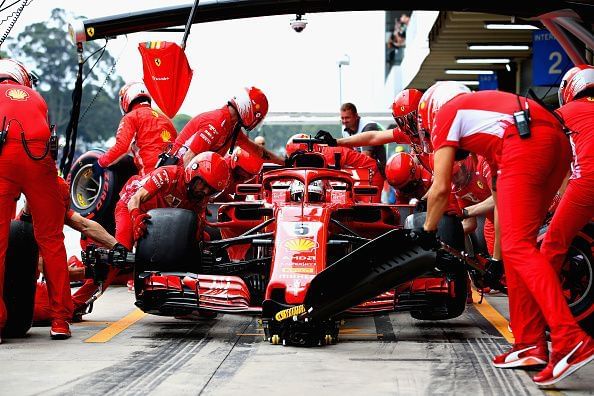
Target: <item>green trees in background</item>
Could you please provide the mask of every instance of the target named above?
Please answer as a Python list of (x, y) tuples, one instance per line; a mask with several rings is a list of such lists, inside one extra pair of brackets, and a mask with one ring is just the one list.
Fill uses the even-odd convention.
[[(74, 18), (63, 9), (55, 8), (48, 21), (28, 25), (18, 36), (7, 41), (9, 45), (8, 55), (23, 62), (28, 68), (39, 76), (40, 82), (36, 89), (40, 92), (48, 104), (51, 122), (55, 124), (59, 133), (63, 134), (70, 118), (72, 103), (71, 94), (74, 87), (78, 65), (75, 45), (68, 41), (67, 23)], [(88, 141), (94, 141), (108, 138), (114, 135), (121, 117), (117, 97), (118, 90), (125, 82), (111, 70), (115, 60), (107, 51), (91, 70), (101, 51), (85, 62), (81, 116), (78, 128), (78, 137)], [(100, 49), (102, 45), (96, 42), (84, 43), (84, 59), (94, 52)], [(102, 91), (95, 97), (102, 86)], [(92, 106), (88, 108), (92, 101)]]

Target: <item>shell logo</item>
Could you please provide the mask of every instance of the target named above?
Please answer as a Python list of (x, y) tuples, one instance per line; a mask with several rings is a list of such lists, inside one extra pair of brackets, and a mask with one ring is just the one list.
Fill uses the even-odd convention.
[(163, 142), (170, 142), (171, 140), (171, 133), (167, 130), (163, 130), (160, 135)]
[(304, 238), (295, 238), (285, 242), (285, 246), (288, 250), (298, 252), (311, 251), (318, 247), (318, 243), (310, 239)]
[(420, 109), (423, 110), (426, 106), (426, 102), (421, 102), (420, 105)]
[(12, 100), (19, 101), (26, 101), (29, 97), (29, 93), (24, 90), (20, 89), (10, 89), (5, 92), (6, 96)]

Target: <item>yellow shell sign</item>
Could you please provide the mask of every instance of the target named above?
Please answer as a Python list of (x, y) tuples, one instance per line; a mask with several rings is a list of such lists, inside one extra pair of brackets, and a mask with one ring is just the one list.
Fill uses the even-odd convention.
[(289, 251), (299, 252), (310, 251), (318, 247), (318, 243), (310, 239), (304, 238), (295, 238), (285, 242), (285, 246)]
[(10, 89), (6, 91), (5, 95), (12, 100), (19, 101), (25, 101), (28, 99), (29, 95), (27, 91), (20, 89)]

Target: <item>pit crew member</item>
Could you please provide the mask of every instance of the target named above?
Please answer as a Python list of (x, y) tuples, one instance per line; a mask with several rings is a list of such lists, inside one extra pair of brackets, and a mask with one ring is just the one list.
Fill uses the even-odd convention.
[(103, 169), (113, 165), (129, 153), (133, 154), (134, 162), (141, 176), (145, 175), (154, 169), (161, 153), (166, 150), (168, 146), (174, 142), (177, 136), (177, 131), (169, 118), (151, 107), (152, 98), (143, 82), (132, 82), (123, 86), (119, 92), (119, 101), (120, 109), (123, 115), (116, 133), (116, 143), (93, 164), (93, 172), (95, 179), (102, 173)]
[[(228, 183), (229, 175), (229, 169), (225, 161), (219, 154), (211, 152), (203, 152), (194, 157), (185, 168), (175, 165), (165, 166), (155, 169), (143, 178), (139, 176), (132, 177), (123, 188), (120, 194), (120, 200), (115, 207), (116, 231), (116, 238), (126, 249), (131, 250), (135, 241), (144, 235), (147, 227), (145, 221), (151, 217), (146, 213), (153, 208), (179, 208), (191, 210), (197, 214), (199, 221), (197, 236), (202, 236), (205, 222), (205, 212), (207, 203), (210, 196), (223, 190)], [(98, 289), (92, 280), (88, 280), (72, 297), (76, 304), (83, 303), (89, 300)], [(117, 269), (111, 268), (103, 285), (103, 291), (110, 285), (119, 272)]]
[[(462, 150), (484, 156), (493, 171), (498, 172), (495, 197), (501, 234), (501, 243), (508, 288), (511, 319), (513, 323), (515, 342), (511, 350), (494, 358), (493, 363), (496, 367), (522, 367), (547, 364), (533, 379), (537, 385), (550, 385), (564, 378), (591, 360), (594, 355), (594, 340), (581, 329), (573, 317), (563, 296), (556, 272), (536, 246), (537, 234), (549, 205), (568, 170), (571, 153), (569, 143), (557, 119), (536, 102), (510, 93), (495, 91), (469, 92), (468, 88), (456, 82), (439, 82), (425, 92), (419, 106), (419, 127), (431, 132), (431, 138), (435, 153), (435, 170), (433, 183), (428, 194), (428, 210), (424, 228), (415, 231), (420, 245), (426, 248), (438, 247), (435, 232), (451, 191), (452, 170), (457, 154)], [(549, 359), (545, 334), (545, 323), (550, 327), (553, 352)], [(540, 320), (532, 320), (540, 312)]]
[(71, 336), (68, 321), (73, 316), (63, 231), (64, 217), (63, 204), (56, 175), (57, 171), (54, 160), (50, 154), (50, 145), (56, 138), (51, 136), (47, 105), (43, 98), (33, 89), (30, 75), (23, 65), (12, 59), (0, 59), (0, 100), (3, 120), (0, 159), (0, 332), (6, 321), (7, 314), (3, 299), (4, 269), (10, 222), (14, 215), (14, 201), (22, 192), (28, 200), (35, 221), (33, 225), (35, 236), (41, 255), (46, 258), (46, 275), (51, 304), (52, 320), (50, 335), (53, 339), (65, 339)]

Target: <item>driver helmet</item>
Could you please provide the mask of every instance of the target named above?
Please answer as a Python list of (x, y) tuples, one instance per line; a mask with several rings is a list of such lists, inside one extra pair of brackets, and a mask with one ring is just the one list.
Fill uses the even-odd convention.
[(131, 111), (133, 105), (140, 102), (145, 101), (151, 103), (152, 99), (148, 91), (148, 90), (143, 82), (131, 82), (126, 84), (120, 89), (119, 94), (119, 100), (120, 108), (122, 115), (126, 114)]
[(228, 104), (236, 110), (238, 114), (240, 125), (245, 129), (249, 131), (255, 128), (265, 117), (268, 111), (268, 101), (266, 95), (259, 89), (255, 87), (246, 87), (236, 96), (229, 100)]
[(303, 196), (305, 188), (304, 183), (298, 180), (293, 180), (289, 188), (291, 201), (297, 202), (301, 202), (303, 200)]
[(422, 173), (421, 165), (417, 161), (417, 159), (410, 154), (405, 152), (398, 152), (388, 159), (385, 170), (386, 179), (390, 185), (397, 189), (400, 189), (412, 182), (421, 179)]
[(250, 175), (255, 175), (259, 173), (261, 169), (264, 162), (262, 158), (249, 152), (241, 147), (236, 147), (230, 156), (229, 164), (232, 171), (233, 170), (240, 169)]
[(322, 180), (317, 180), (315, 181), (310, 183), (308, 187), (308, 201), (311, 202), (321, 202), (324, 200), (325, 192), (324, 186)]
[(30, 73), (26, 69), (23, 64), (13, 59), (0, 59), (0, 83), (7, 84), (11, 84), (16, 83), (27, 87), (32, 88), (32, 82)]

